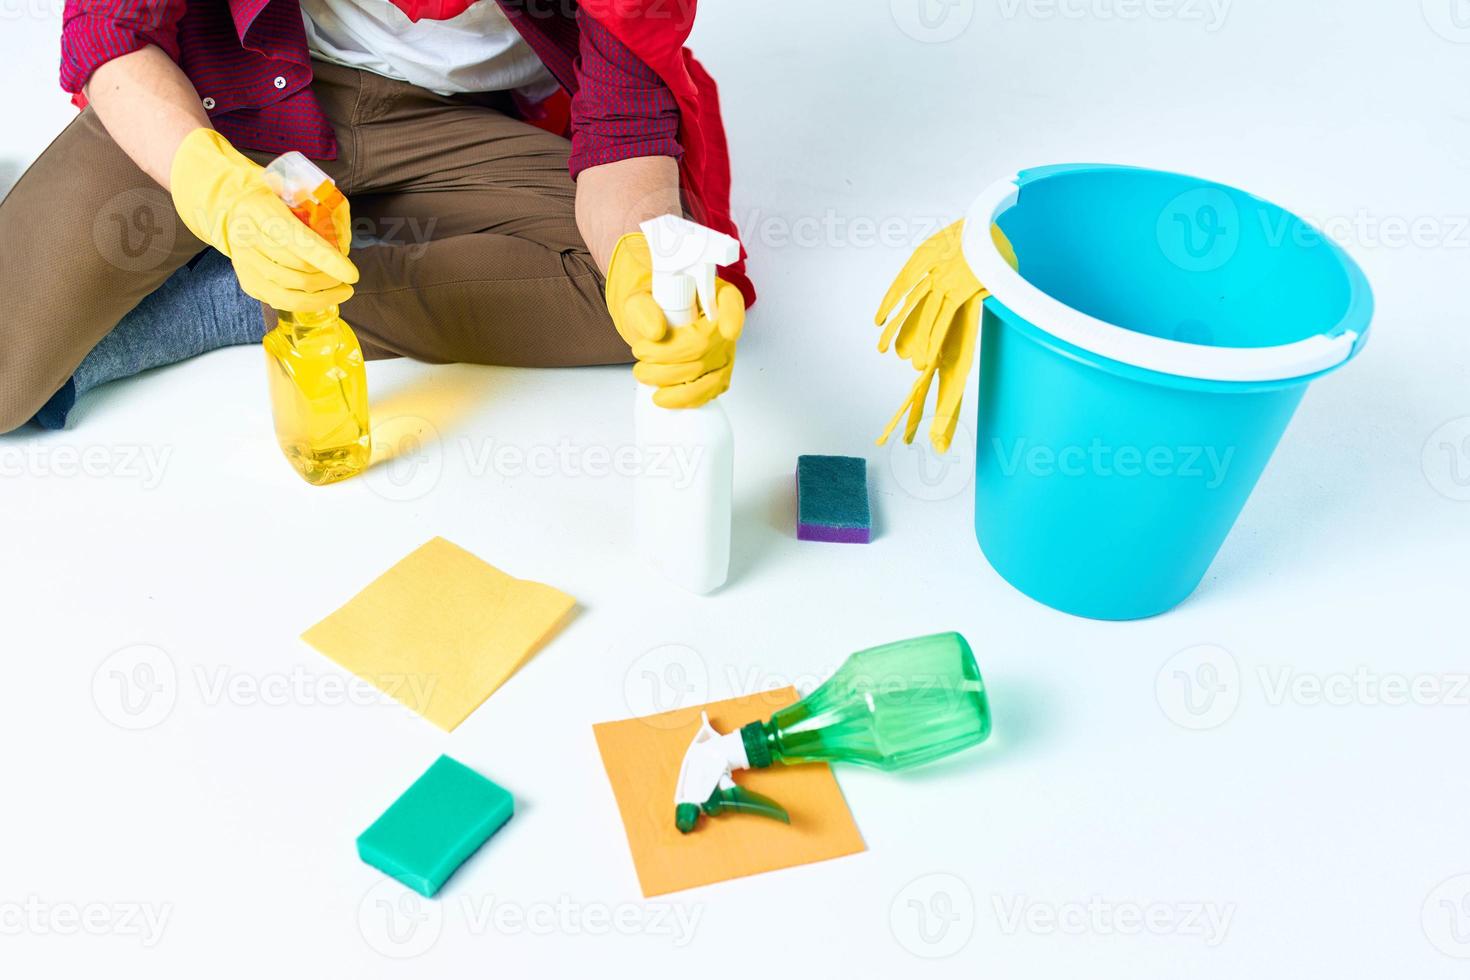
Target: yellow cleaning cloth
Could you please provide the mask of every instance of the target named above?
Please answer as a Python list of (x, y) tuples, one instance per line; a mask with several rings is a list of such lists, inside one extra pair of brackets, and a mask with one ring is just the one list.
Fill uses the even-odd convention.
[(826, 764), (775, 765), (767, 769), (742, 771), (734, 775), (738, 783), (781, 804), (790, 812), (791, 825), (748, 814), (727, 814), (714, 818), (702, 816), (696, 830), (685, 836), (676, 829), (674, 796), (683, 756), (701, 723), (700, 711), (708, 711), (712, 725), (722, 733), (732, 732), (798, 699), (791, 687), (674, 711), (658, 715), (594, 725), (594, 732), (624, 824), (644, 898), (762, 872), (825, 860), (864, 851), (864, 844), (832, 772)]
[(452, 731), (515, 673), (570, 616), (576, 600), (548, 585), (516, 579), (442, 538), (435, 538), (404, 558), (337, 611), (305, 632), (301, 638), (326, 656), (392, 696), (446, 731)]

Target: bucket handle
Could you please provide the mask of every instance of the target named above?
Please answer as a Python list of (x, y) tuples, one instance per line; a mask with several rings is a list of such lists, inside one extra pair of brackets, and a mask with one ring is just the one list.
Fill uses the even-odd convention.
[[(995, 298), (1015, 314), (1065, 342), (1108, 359), (1165, 374), (1212, 381), (1255, 382), (1275, 381), (1311, 375), (1337, 367), (1351, 357), (1360, 340), (1360, 331), (1342, 328), (1285, 345), (1250, 348), (1233, 348), (1194, 344), (1143, 334), (1088, 315), (1052, 297), (1026, 280), (1005, 260), (988, 229), (1018, 201), (1024, 176), (1014, 175), (994, 183), (981, 194), (967, 215), (962, 246), (967, 262), (978, 279), (986, 284)], [(1366, 290), (1366, 281), (1354, 281), (1354, 303), (1347, 320), (1364, 316), (1358, 306)], [(1357, 267), (1348, 260), (1351, 271)]]

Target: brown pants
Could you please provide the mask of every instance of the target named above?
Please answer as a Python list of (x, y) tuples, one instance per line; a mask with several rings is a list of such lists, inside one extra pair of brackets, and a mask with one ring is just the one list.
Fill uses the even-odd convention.
[[(496, 97), (442, 96), (370, 73), (317, 62), (313, 89), (338, 138), (339, 157), (321, 164), (350, 198), (355, 232), (376, 242), (351, 252), (362, 277), (342, 314), (355, 327), (368, 357), (408, 356), (425, 361), (552, 367), (629, 362), (632, 355), (613, 327), (603, 299), (603, 282), (574, 221), (574, 185), (567, 172), (569, 142), (499, 112)], [(88, 109), (69, 125), (0, 203), (0, 377), (0, 433), (21, 426), (67, 381), (83, 358), (129, 311), (205, 247), (177, 218), (169, 196), (131, 162)], [(248, 153), (263, 164), (271, 154)]]

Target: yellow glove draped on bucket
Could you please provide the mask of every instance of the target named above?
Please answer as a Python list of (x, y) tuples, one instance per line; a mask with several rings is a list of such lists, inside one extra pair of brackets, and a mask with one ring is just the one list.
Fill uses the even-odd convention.
[[(907, 412), (903, 441), (911, 443), (921, 423), (930, 390), (936, 377), (939, 381), (935, 415), (930, 427), (930, 442), (937, 453), (947, 453), (957, 427), (963, 394), (974, 359), (983, 301), (991, 294), (973, 275), (962, 253), (963, 221), (943, 229), (919, 247), (888, 290), (874, 320), (883, 329), (877, 348), (885, 354), (891, 346), (920, 373), (908, 396), (877, 441), (879, 445), (885, 444)], [(1016, 264), (1013, 250), (998, 226), (992, 226), (992, 236), (1013, 268)], [(906, 300), (896, 316), (890, 316), (905, 296)]]
[(203, 127), (190, 133), (180, 144), (171, 166), (170, 182), (173, 201), (182, 221), (196, 237), (230, 257), (243, 292), (279, 310), (295, 313), (317, 312), (344, 302), (353, 294), (350, 284), (358, 281), (358, 270), (346, 256), (350, 243), (350, 216), (345, 204), (332, 216), (339, 242), (335, 247), (302, 223), (266, 183), (263, 168), (238, 152), (220, 133)]
[(607, 305), (617, 331), (629, 345), (636, 360), (634, 375), (640, 383), (657, 388), (653, 402), (663, 408), (698, 408), (729, 389), (736, 347), (745, 319), (744, 297), (735, 285), (716, 279), (717, 326), (701, 313), (690, 325), (670, 331), (663, 312), (653, 298), (653, 259), (646, 238), (640, 231), (621, 237), (609, 265), (606, 292)]

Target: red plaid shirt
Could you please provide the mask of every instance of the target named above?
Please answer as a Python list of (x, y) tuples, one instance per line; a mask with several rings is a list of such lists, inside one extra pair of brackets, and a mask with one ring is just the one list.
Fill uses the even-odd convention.
[[(335, 135), (311, 92), (312, 69), (298, 0), (66, 0), (62, 38), (61, 83), (66, 92), (79, 93), (98, 66), (152, 43), (178, 63), (200, 94), (213, 125), (236, 145), (266, 152), (297, 150), (320, 159), (336, 158)], [(571, 171), (574, 177), (585, 168), (632, 157), (681, 155), (679, 105), (662, 79), (594, 18), (583, 14), (573, 0), (557, 3), (495, 0), (570, 97)], [(539, 111), (529, 106), (525, 114), (534, 121)]]

